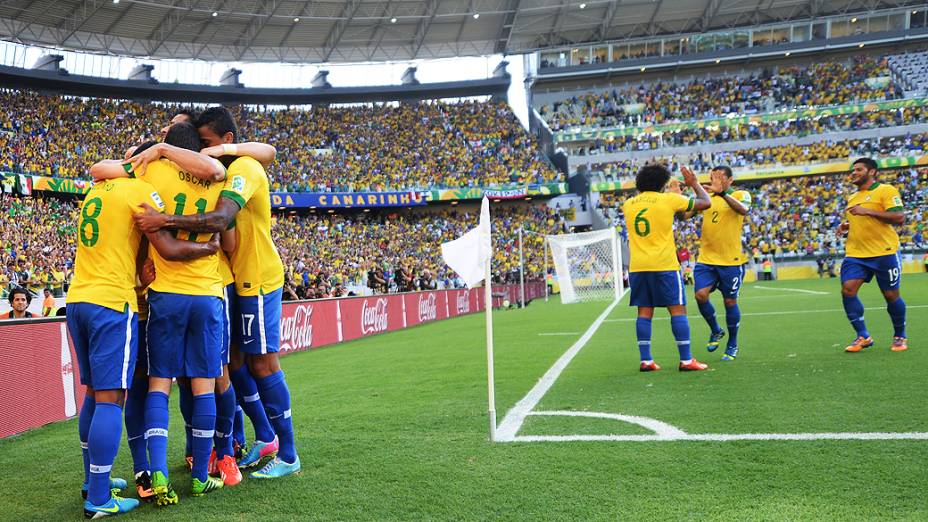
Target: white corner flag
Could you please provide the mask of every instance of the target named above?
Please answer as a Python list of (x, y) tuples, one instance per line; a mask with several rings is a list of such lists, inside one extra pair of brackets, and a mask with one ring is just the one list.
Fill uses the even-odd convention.
[(441, 245), (442, 255), (445, 261), (464, 281), (469, 289), (484, 280), (484, 287), (488, 375), (488, 390), (490, 441), (496, 441), (496, 419), (494, 373), (492, 312), (491, 267), (492, 254), (491, 227), (488, 199), (485, 195), (482, 201), (479, 224), (459, 238)]

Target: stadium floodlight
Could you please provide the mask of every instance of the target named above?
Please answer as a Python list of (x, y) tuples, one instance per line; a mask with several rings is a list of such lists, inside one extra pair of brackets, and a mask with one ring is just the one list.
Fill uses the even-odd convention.
[(621, 247), (615, 227), (602, 230), (571, 234), (545, 236), (549, 245), (560, 290), (561, 300), (564, 304), (577, 302), (620, 299), (625, 292), (622, 278)]

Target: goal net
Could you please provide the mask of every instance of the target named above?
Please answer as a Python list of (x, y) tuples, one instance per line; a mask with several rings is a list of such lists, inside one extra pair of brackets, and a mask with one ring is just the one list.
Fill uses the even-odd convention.
[(564, 235), (550, 235), (546, 237), (552, 256), (559, 286), (562, 303), (572, 303), (584, 301), (617, 300), (623, 295), (620, 243), (614, 227), (602, 230)]

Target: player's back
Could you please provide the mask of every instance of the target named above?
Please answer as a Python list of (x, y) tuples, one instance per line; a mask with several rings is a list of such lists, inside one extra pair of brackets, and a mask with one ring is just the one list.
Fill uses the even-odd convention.
[(266, 173), (259, 162), (249, 157), (240, 157), (229, 166), (227, 180), (221, 195), (233, 200), (239, 205), (240, 209), (235, 219), (235, 228), (237, 232), (237, 245), (231, 257), (232, 270), (234, 274), (237, 294), (241, 296), (252, 296), (269, 293), (283, 286), (284, 278), (283, 265), (271, 236), (271, 212), (269, 186)]
[(623, 211), (629, 238), (630, 254), (630, 272), (655, 271), (670, 271), (679, 269), (679, 263), (676, 256), (676, 248), (673, 235), (673, 222), (676, 213), (693, 209), (693, 201), (679, 194), (645, 191), (623, 203)]
[[(145, 174), (145, 179), (155, 187), (165, 202), (167, 212), (178, 215), (202, 214), (214, 210), (224, 183), (198, 179), (181, 170), (173, 162), (163, 159), (148, 165)], [(155, 263), (157, 277), (150, 287), (157, 292), (196, 295), (222, 296), (222, 279), (220, 275), (219, 258), (216, 254), (185, 261), (169, 261), (160, 256), (156, 250), (152, 249), (151, 255)], [(206, 242), (210, 240), (211, 234), (177, 231), (177, 238), (193, 241)]]
[(132, 311), (137, 311), (135, 288), (137, 255), (142, 234), (132, 221), (132, 215), (140, 210), (139, 205), (144, 202), (159, 209), (163, 208), (162, 201), (154, 187), (144, 181), (135, 179), (114, 179), (96, 183), (86, 196), (81, 208), (78, 224), (78, 238), (74, 274), (67, 296), (67, 303), (91, 303), (123, 312), (127, 305)]
[[(704, 264), (723, 266), (734, 266), (743, 264), (747, 261), (742, 248), (741, 239), (744, 219), (743, 215), (735, 211), (722, 196), (714, 195), (711, 199), (711, 204), (710, 208), (702, 212), (702, 225), (700, 237), (700, 249), (698, 261)], [(747, 191), (740, 190), (731, 192), (730, 196), (746, 206), (750, 206), (751, 198)]]

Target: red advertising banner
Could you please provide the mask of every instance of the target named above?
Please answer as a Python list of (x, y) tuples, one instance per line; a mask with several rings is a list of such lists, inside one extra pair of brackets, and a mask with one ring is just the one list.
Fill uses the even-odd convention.
[[(83, 401), (84, 388), (79, 382), (77, 359), (63, 318), (49, 320), (5, 321), (0, 324), (0, 439), (53, 422), (76, 416)], [(282, 354), (307, 350), (373, 335), (478, 312), (484, 310), (483, 288), (471, 289), (445, 290), (375, 296), (284, 303), (282, 308), (280, 349)], [(504, 298), (515, 304), (519, 296), (519, 285), (493, 286), (494, 306), (501, 306)], [(526, 301), (544, 296), (544, 283), (533, 283), (525, 285)]]

